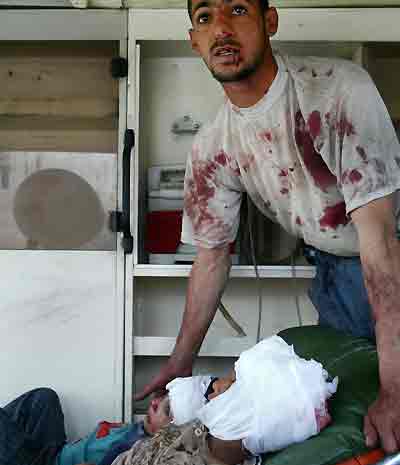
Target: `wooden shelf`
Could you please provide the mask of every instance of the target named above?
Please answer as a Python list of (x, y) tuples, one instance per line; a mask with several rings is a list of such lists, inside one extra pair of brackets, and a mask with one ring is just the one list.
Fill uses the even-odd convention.
[[(244, 350), (248, 349), (256, 344), (255, 338), (249, 337), (231, 337), (233, 338), (209, 339), (205, 340), (200, 351), (199, 356), (208, 357), (238, 357)], [(133, 356), (169, 356), (174, 348), (175, 342), (175, 337), (134, 337), (133, 342)]]
[[(188, 277), (191, 269), (191, 265), (145, 265), (139, 264), (134, 266), (133, 272), (133, 276), (138, 277)], [(315, 268), (309, 265), (295, 266), (296, 267), (286, 266), (259, 266), (258, 268), (259, 274), (261, 278), (301, 278), (310, 279), (315, 276)], [(245, 266), (241, 265), (232, 267), (230, 275), (231, 278), (255, 278), (256, 276), (253, 266)]]

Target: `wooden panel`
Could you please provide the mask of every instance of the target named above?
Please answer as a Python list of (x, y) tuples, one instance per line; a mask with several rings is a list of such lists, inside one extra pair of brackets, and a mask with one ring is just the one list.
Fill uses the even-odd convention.
[(112, 79), (110, 72), (110, 59), (117, 54), (117, 44), (112, 42), (87, 43), (69, 42), (0, 42), (0, 87), (2, 91), (0, 97), (0, 150), (28, 150), (117, 152), (119, 81)]
[(29, 150), (36, 151), (57, 151), (86, 152), (117, 153), (117, 147), (115, 131), (103, 131), (89, 130), (83, 131), (78, 129), (72, 130), (56, 130), (50, 131), (42, 129), (34, 132), (25, 130), (13, 131), (6, 131), (0, 130), (0, 137), (1, 139), (0, 150), (25, 151)]
[(68, 151), (117, 153), (117, 130), (114, 119), (93, 119), (77, 118), (73, 119), (63, 118), (19, 117), (21, 118), (0, 116), (0, 150), (11, 151)]
[(92, 117), (96, 118), (115, 117), (118, 115), (118, 99), (94, 98), (69, 98), (71, 99), (63, 98), (30, 99), (16, 98), (4, 98), (0, 94), (0, 115), (4, 115), (27, 116), (31, 115), (60, 117), (62, 116), (72, 118), (86, 117), (88, 118)]
[(117, 82), (111, 79), (109, 68), (109, 59), (103, 58), (88, 58), (29, 57), (7, 58), (1, 55), (0, 62), (0, 84), (3, 96), (10, 98), (34, 97), (38, 99), (46, 98), (77, 97), (88, 98), (96, 96), (98, 97), (117, 98), (118, 94)]

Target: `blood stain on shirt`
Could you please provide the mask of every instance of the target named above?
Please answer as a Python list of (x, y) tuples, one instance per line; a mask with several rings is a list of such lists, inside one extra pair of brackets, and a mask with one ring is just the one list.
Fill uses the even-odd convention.
[(229, 156), (222, 150), (218, 152), (214, 159), (216, 163), (217, 163), (222, 166), (226, 166), (228, 162)]
[(246, 172), (248, 172), (252, 164), (254, 164), (255, 160), (255, 156), (252, 154), (241, 154), (239, 157), (240, 164), (242, 165), (242, 169)]
[[(336, 184), (336, 177), (331, 172), (323, 160), (321, 156), (315, 149), (312, 136), (308, 127), (305, 123), (303, 116), (299, 110), (296, 114), (295, 119), (295, 139), (301, 154), (306, 168), (317, 186), (324, 190)], [(314, 130), (316, 134), (317, 116), (314, 116), (315, 121), (312, 123), (315, 125)]]
[(301, 226), (303, 225), (303, 223), (300, 217), (298, 215), (296, 218), (296, 225)]
[(337, 120), (336, 129), (341, 140), (343, 140), (344, 136), (348, 137), (356, 134), (354, 126), (347, 118), (346, 115), (341, 115), (341, 117), (338, 122)]
[(314, 139), (320, 135), (322, 126), (320, 113), (317, 111), (313, 111), (310, 115), (308, 119), (308, 125), (311, 136)]
[(346, 214), (346, 207), (344, 201), (335, 205), (331, 206), (325, 208), (324, 212), (324, 216), (320, 219), (319, 223), (322, 228), (326, 228), (337, 229), (338, 226), (341, 225), (345, 226), (349, 221), (349, 219)]
[(356, 150), (358, 154), (359, 154), (363, 161), (366, 161), (367, 159), (367, 157), (366, 152), (364, 148), (360, 146), (356, 146)]
[(286, 169), (281, 169), (279, 175), (279, 177), (287, 177), (288, 175), (288, 170)]
[(214, 161), (203, 163), (205, 162), (193, 162), (193, 177), (187, 180), (187, 191), (184, 202), (185, 211), (191, 219), (193, 224), (194, 230), (198, 231), (200, 227), (207, 223), (212, 223), (215, 219), (208, 209), (208, 203), (215, 193), (215, 188), (209, 185), (208, 181), (213, 175), (218, 166)]
[(287, 195), (289, 193), (289, 189), (287, 188), (282, 188), (280, 191), (281, 194), (283, 195)]
[(267, 142), (272, 142), (272, 135), (271, 131), (267, 130), (260, 133), (260, 135), (259, 135), (261, 139)]
[(361, 173), (356, 169), (352, 169), (354, 170), (347, 170), (343, 173), (342, 178), (342, 183), (346, 185), (349, 181), (351, 184), (355, 184), (359, 182), (363, 177)]
[(330, 112), (327, 112), (325, 115), (325, 123), (329, 126), (330, 124), (331, 116)]

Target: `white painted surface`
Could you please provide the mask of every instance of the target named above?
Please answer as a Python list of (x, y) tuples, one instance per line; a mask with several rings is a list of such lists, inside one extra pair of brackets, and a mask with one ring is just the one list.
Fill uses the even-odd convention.
[(117, 420), (121, 419), (122, 383), (122, 359), (115, 356), (117, 352), (122, 352), (123, 345), (122, 324), (122, 310), (116, 308), (116, 253), (109, 252), (0, 251), (0, 338), (2, 346), (0, 353), (0, 370), (1, 374), (0, 399), (4, 403), (26, 390), (41, 386), (50, 386), (59, 393), (64, 411), (68, 436), (73, 439), (88, 433), (99, 420)]
[[(15, 199), (21, 185), (31, 177), (47, 170), (61, 170), (66, 174), (72, 174), (77, 175), (97, 201), (101, 212), (102, 227), (90, 240), (73, 248), (81, 248), (85, 250), (112, 250), (116, 247), (115, 234), (110, 231), (108, 224), (109, 211), (114, 210), (116, 205), (117, 175), (117, 154), (83, 153), (41, 152), (10, 152), (0, 151), (0, 249), (18, 249), (33, 248), (29, 244), (30, 238), (25, 236), (17, 224), (15, 209)], [(32, 200), (32, 204), (38, 209), (37, 214), (53, 211), (54, 215), (55, 229), (62, 225), (64, 231), (69, 227), (64, 217), (63, 211), (75, 208), (75, 205), (55, 204), (49, 209), (47, 195)], [(89, 210), (86, 217), (82, 217), (81, 228), (90, 227), (89, 221), (91, 217)], [(56, 236), (52, 242), (56, 245), (51, 248), (61, 249), (65, 247), (58, 245)], [(82, 204), (86, 203), (86, 191), (83, 191), (81, 198)], [(36, 248), (48, 248), (39, 243)], [(57, 185), (49, 188), (56, 189)], [(68, 191), (65, 196), (68, 200)], [(39, 210), (42, 205), (43, 210)]]
[[(134, 309), (135, 337), (175, 338), (178, 333), (185, 303), (187, 280), (180, 278), (135, 278), (135, 305)], [(295, 296), (299, 295), (299, 302), (303, 324), (310, 324), (315, 323), (316, 317), (314, 309), (306, 293), (311, 281), (303, 279), (280, 279), (278, 280), (263, 280), (261, 284), (262, 288), (262, 301), (263, 307), (261, 333), (262, 337), (266, 337), (288, 327), (300, 325), (296, 308)], [(244, 330), (249, 338), (255, 340), (258, 320), (258, 286), (255, 279), (230, 279), (222, 299), (223, 303), (233, 317)], [(237, 335), (218, 311), (216, 316), (208, 332), (205, 342), (210, 341), (210, 347), (215, 346), (217, 340), (235, 337)], [(136, 355), (150, 355), (149, 353), (143, 354)], [(232, 354), (236, 353), (236, 348)]]
[[(136, 265), (134, 268), (134, 276), (139, 277), (188, 277), (191, 270), (191, 265)], [(277, 266), (259, 266), (258, 271), (261, 278), (289, 278), (295, 276), (299, 278), (313, 278), (315, 274), (315, 267), (308, 265), (296, 266), (294, 269), (290, 266)], [(230, 275), (231, 278), (255, 278), (256, 276), (255, 271), (253, 266), (242, 265), (244, 266), (233, 266)]]
[(0, 40), (39, 40), (43, 41), (48, 40), (119, 40), (127, 37), (127, 23), (126, 18), (127, 12), (120, 10), (115, 11), (111, 10), (55, 10), (36, 9), (30, 10), (16, 10), (2, 10), (0, 17)]
[(212, 77), (202, 61), (195, 57), (158, 57), (156, 58), (143, 58), (141, 65), (141, 96), (140, 107), (142, 118), (140, 155), (146, 160), (146, 169), (153, 165), (180, 164), (185, 163), (193, 142), (193, 134), (175, 134), (171, 131), (173, 123), (178, 119), (188, 114), (195, 120), (204, 124), (213, 118), (224, 99), (222, 88)]
[[(400, 8), (386, 8), (297, 8), (279, 9), (280, 22), (279, 30), (273, 40), (289, 41), (397, 41), (400, 37), (400, 31), (398, 27), (400, 15)], [(190, 26), (190, 22), (186, 9), (168, 10), (135, 9), (129, 11), (130, 28), (133, 28), (136, 40), (183, 40), (188, 39), (187, 32)]]

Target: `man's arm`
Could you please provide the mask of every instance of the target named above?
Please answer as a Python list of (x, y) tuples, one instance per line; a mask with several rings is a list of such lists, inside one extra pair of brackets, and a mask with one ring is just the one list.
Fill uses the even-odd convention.
[(364, 422), (364, 431), (368, 446), (375, 446), (379, 437), (386, 452), (394, 452), (400, 448), (400, 243), (396, 237), (396, 224), (393, 212), (393, 202), (392, 195), (369, 203), (354, 211), (351, 215), (358, 232), (360, 248), (360, 254), (365, 282), (376, 323), (375, 327), (379, 360), (379, 370), (381, 386), (379, 396), (370, 408)]
[(140, 400), (158, 389), (163, 388), (169, 381), (178, 376), (187, 376), (191, 375), (193, 362), (200, 348), (209, 327), (214, 317), (218, 304), (227, 282), (231, 265), (229, 246), (219, 248), (209, 249), (199, 247), (197, 257), (193, 265), (189, 281), (186, 299), (186, 305), (180, 330), (175, 347), (169, 359), (159, 373), (134, 399)]

